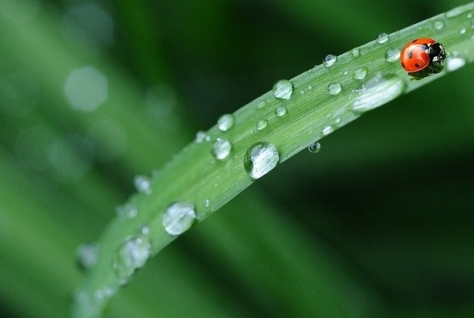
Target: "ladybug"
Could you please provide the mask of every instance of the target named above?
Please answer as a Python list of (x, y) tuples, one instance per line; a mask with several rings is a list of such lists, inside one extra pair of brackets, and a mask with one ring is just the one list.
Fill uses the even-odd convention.
[(430, 38), (418, 38), (406, 44), (400, 54), (400, 59), (402, 67), (409, 73), (416, 73), (426, 69), (429, 65), (429, 71), (436, 73), (441, 70), (442, 63), (446, 56), (446, 52), (443, 45)]

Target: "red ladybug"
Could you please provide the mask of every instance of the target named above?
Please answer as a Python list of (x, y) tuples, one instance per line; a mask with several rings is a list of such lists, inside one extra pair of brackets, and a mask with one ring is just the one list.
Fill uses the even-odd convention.
[(430, 71), (438, 73), (443, 61), (446, 57), (446, 52), (443, 45), (430, 38), (418, 38), (406, 44), (402, 50), (400, 56), (401, 66), (409, 73), (413, 73), (421, 71), (430, 66)]

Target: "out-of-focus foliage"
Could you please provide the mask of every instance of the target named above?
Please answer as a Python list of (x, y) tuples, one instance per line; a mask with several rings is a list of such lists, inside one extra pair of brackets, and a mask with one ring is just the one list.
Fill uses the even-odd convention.
[[(462, 1), (397, 2), (347, 1), (191, 1), (74, 1), (6, 0), (0, 2), (0, 314), (8, 316), (68, 316), (70, 295), (82, 278), (73, 258), (78, 244), (96, 240), (118, 206), (133, 192), (132, 178), (138, 174), (151, 174), (194, 138), (195, 131), (209, 128), (221, 114), (231, 112), (269, 89), (279, 78), (290, 78), (320, 63), (327, 53), (339, 54), (373, 39), (379, 32), (391, 32), (459, 5)], [(303, 153), (284, 163), (203, 223), (186, 234), (151, 261), (109, 306), (109, 316), (474, 316), (474, 255), (472, 251), (474, 211), (474, 97), (471, 65), (378, 109), (323, 140), (319, 154)]]

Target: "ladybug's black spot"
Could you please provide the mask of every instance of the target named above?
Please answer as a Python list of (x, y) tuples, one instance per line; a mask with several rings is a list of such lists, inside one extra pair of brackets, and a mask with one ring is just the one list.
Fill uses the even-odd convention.
[(418, 39), (416, 39), (411, 42), (414, 43), (418, 41)]
[(421, 66), (417, 63), (415, 63), (415, 67), (419, 68)]
[(413, 55), (412, 51), (410, 51), (407, 53), (407, 57), (410, 59), (411, 59)]

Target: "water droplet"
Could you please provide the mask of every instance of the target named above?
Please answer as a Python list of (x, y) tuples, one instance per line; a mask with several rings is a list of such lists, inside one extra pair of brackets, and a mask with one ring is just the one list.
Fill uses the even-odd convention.
[(330, 95), (336, 95), (340, 93), (342, 88), (340, 83), (330, 83), (327, 88)]
[(359, 89), (354, 91), (356, 94), (352, 103), (354, 111), (363, 112), (371, 110), (392, 100), (402, 94), (406, 88), (405, 83), (399, 76), (393, 74), (381, 75), (383, 74), (378, 74), (369, 80)]
[(101, 105), (105, 103), (108, 98), (108, 79), (102, 72), (91, 66), (86, 66), (72, 71), (68, 77), (64, 86), (64, 91), (72, 108), (83, 111), (88, 112), (94, 111)]
[(186, 202), (175, 202), (168, 206), (165, 210), (162, 220), (162, 224), (168, 234), (176, 236), (181, 234), (188, 230), (194, 223), (197, 217), (194, 209), (194, 205)]
[(149, 178), (145, 176), (141, 175), (137, 175), (134, 179), (134, 185), (138, 192), (143, 193), (147, 195), (151, 194), (151, 183)]
[(211, 151), (211, 152), (216, 159), (221, 160), (227, 158), (230, 153), (232, 148), (232, 144), (227, 140), (222, 138), (217, 138), (215, 142)]
[(273, 87), (273, 93), (276, 98), (289, 100), (293, 92), (293, 86), (291, 82), (287, 80), (278, 80)]
[(465, 34), (467, 30), (466, 31), (466, 27), (465, 29), (464, 27), (460, 29), (459, 33), (461, 34)]
[(195, 139), (196, 143), (203, 143), (205, 141), (209, 141), (210, 139), (210, 135), (209, 137), (205, 131), (199, 131), (196, 133), (196, 137)]
[(362, 67), (354, 71), (353, 79), (357, 80), (361, 80), (365, 78), (368, 72), (368, 69), (366, 67)]
[(76, 252), (76, 259), (78, 264), (82, 270), (87, 270), (91, 268), (96, 265), (97, 261), (98, 253), (98, 248), (96, 244), (92, 243), (86, 243), (88, 244), (83, 244), (79, 246)]
[(127, 203), (127, 204), (120, 206), (117, 207), (116, 210), (117, 215), (119, 219), (131, 219), (136, 217), (138, 213), (138, 210), (136, 205), (132, 203)]
[(150, 256), (151, 252), (151, 243), (146, 237), (140, 236), (127, 238), (114, 255), (113, 264), (113, 269), (115, 274), (119, 281), (119, 284), (125, 284), (129, 282), (136, 269), (141, 268), (146, 262)]
[(327, 135), (333, 132), (334, 130), (334, 128), (332, 126), (328, 125), (329, 126), (325, 126), (322, 130), (322, 134), (324, 135)]
[(98, 289), (95, 293), (95, 297), (98, 299), (108, 299), (112, 297), (116, 293), (116, 289), (113, 288), (108, 286), (101, 289)]
[(220, 131), (224, 132), (229, 130), (234, 124), (234, 116), (231, 114), (227, 114), (223, 115), (218, 119), (217, 124)]
[(258, 109), (259, 109), (263, 108), (266, 104), (266, 102), (264, 101), (262, 101), (258, 103), (257, 108)]
[(262, 130), (266, 128), (268, 123), (268, 121), (266, 120), (259, 120), (257, 123), (257, 130)]
[(384, 33), (380, 33), (377, 37), (376, 41), (378, 42), (376, 43), (382, 44), (388, 41), (389, 37), (388, 34)]
[(444, 22), (442, 20), (438, 20), (434, 22), (434, 26), (433, 24), (435, 30), (441, 30), (444, 26)]
[(462, 67), (466, 64), (466, 61), (462, 58), (458, 57), (454, 57), (452, 58), (448, 58), (446, 64), (446, 68), (448, 72), (454, 71)]
[(210, 201), (211, 200), (207, 199), (204, 201), (204, 205), (206, 208), (210, 206)]
[(321, 146), (319, 142), (313, 142), (315, 143), (311, 143), (308, 147), (308, 151), (311, 153), (318, 153), (320, 151), (321, 147)]
[(333, 65), (337, 60), (337, 56), (336, 56), (332, 54), (327, 54), (323, 61), (324, 66), (328, 68), (329, 67)]
[(142, 235), (148, 235), (150, 231), (150, 226), (146, 224), (144, 224), (140, 226), (139, 231)]
[(244, 167), (251, 179), (255, 180), (260, 178), (272, 170), (279, 162), (280, 156), (278, 151), (275, 145), (268, 143), (264, 142), (260, 142), (251, 146), (247, 151), (244, 158)]
[(286, 115), (287, 111), (286, 107), (282, 106), (281, 106), (277, 108), (275, 112), (278, 117), (282, 117)]
[(308, 85), (307, 88), (308, 90), (312, 90), (312, 86), (310, 85)]
[(387, 62), (394, 62), (399, 60), (400, 55), (400, 51), (397, 49), (388, 49), (386, 52), (385, 58)]
[(351, 52), (353, 57), (355, 58), (360, 56), (360, 49), (358, 48), (353, 48)]

